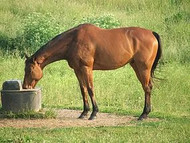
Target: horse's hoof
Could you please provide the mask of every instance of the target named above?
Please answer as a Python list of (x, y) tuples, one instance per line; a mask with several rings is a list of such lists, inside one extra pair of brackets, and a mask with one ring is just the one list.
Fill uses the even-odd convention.
[(136, 120), (141, 121), (144, 119), (142, 116), (141, 116)]
[(87, 117), (88, 113), (84, 112), (77, 118), (80, 119), (85, 119), (83, 118)]
[(85, 117), (86, 116), (81, 116), (81, 115), (77, 118), (80, 119), (84, 119)]
[(138, 121), (142, 121), (142, 120), (147, 118), (147, 115), (146, 114), (142, 114), (138, 119)]
[(95, 116), (93, 115), (92, 114), (88, 120), (93, 120), (97, 118), (95, 114)]

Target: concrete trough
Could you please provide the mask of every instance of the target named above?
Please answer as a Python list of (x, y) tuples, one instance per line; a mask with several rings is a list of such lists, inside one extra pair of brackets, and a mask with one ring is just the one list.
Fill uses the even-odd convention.
[(40, 88), (32, 89), (22, 89), (22, 84), (20, 80), (10, 80), (4, 82), (2, 87), (1, 94), (2, 109), (5, 111), (20, 112), (24, 112), (33, 111), (38, 112), (41, 108), (41, 90)]

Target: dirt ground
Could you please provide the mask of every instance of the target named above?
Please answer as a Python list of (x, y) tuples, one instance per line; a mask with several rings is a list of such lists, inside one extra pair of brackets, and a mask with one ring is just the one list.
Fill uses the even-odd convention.
[[(136, 121), (137, 119), (137, 117), (129, 116), (121, 116), (113, 114), (103, 113), (98, 113), (97, 118), (98, 119), (92, 120), (88, 120), (88, 118), (82, 119), (78, 119), (78, 117), (82, 111), (76, 110), (68, 110), (65, 109), (61, 110), (57, 110), (57, 118), (55, 119), (0, 119), (0, 127), (5, 127), (24, 128), (44, 128), (42, 127), (48, 128), (52, 128), (71, 127), (91, 127), (110, 126), (131, 126), (135, 125), (130, 122), (132, 121)], [(145, 120), (147, 121), (145, 122), (154, 122), (159, 120), (160, 119), (153, 118), (149, 118)]]

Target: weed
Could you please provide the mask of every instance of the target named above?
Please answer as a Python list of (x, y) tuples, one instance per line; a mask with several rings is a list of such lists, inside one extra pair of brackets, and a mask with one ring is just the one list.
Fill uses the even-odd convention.
[(15, 113), (11, 111), (3, 111), (1, 108), (0, 114), (0, 118), (16, 119), (20, 118), (21, 119), (45, 119), (56, 118), (56, 112), (51, 109), (49, 110), (45, 109), (47, 110), (42, 110), (38, 112), (30, 111), (25, 112), (21, 112)]

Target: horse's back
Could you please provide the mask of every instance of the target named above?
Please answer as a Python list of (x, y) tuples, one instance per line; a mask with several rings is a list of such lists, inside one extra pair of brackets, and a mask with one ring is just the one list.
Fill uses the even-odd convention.
[(79, 45), (87, 45), (88, 48), (84, 47), (82, 47), (83, 51), (85, 51), (85, 55), (87, 52), (89, 57), (93, 58), (93, 69), (98, 70), (104, 70), (115, 69), (124, 65), (128, 59), (130, 55), (129, 51), (126, 51), (125, 47), (128, 46), (126, 42), (126, 38), (124, 33), (124, 29), (120, 28), (121, 29), (102, 29), (93, 25), (86, 24), (88, 25), (82, 25), (80, 28), (78, 35), (78, 41), (82, 42), (83, 43)]
[(115, 69), (123, 66), (129, 62), (135, 57), (144, 55), (142, 54), (147, 54), (151, 53), (151, 50), (152, 44), (155, 40), (155, 38), (151, 31), (142, 28), (134, 27), (123, 28), (109, 29), (103, 29), (90, 24), (84, 24), (79, 26), (78, 27), (77, 40), (79, 44), (78, 45), (79, 48), (77, 50), (79, 56), (84, 62), (85, 63), (91, 62), (91, 66), (93, 63), (93, 69), (98, 70), (104, 70)]

